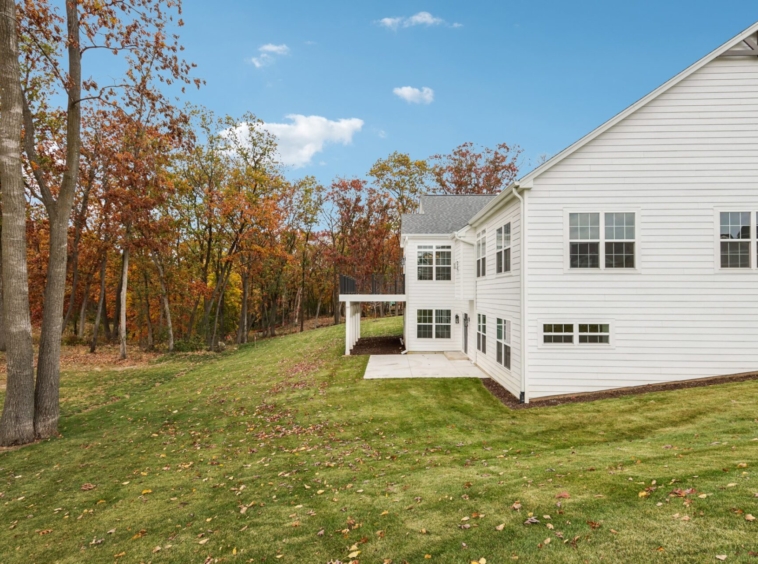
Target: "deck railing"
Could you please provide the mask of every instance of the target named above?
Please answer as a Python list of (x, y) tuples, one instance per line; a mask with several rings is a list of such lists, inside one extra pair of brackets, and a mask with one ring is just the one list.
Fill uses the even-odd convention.
[(355, 294), (382, 295), (393, 294), (405, 294), (405, 284), (404, 275), (394, 275), (374, 274), (367, 277), (353, 277), (345, 275), (340, 275), (339, 281), (340, 293), (344, 295)]

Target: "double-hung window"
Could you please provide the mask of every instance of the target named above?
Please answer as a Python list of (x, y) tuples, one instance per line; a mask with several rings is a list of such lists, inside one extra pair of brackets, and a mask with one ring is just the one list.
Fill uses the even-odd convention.
[(496, 273), (511, 272), (511, 224), (508, 223), (502, 227), (497, 229), (496, 234)]
[(420, 281), (450, 281), (452, 278), (452, 251), (450, 245), (419, 245), (417, 249), (417, 279)]
[(720, 212), (720, 264), (722, 269), (728, 269), (751, 268), (751, 212)]
[(417, 312), (417, 339), (432, 339), (434, 334), (433, 329), (433, 310), (429, 309), (419, 309)]
[(483, 230), (477, 234), (476, 251), (476, 265), (477, 277), (482, 277), (486, 276), (486, 230)]
[(417, 312), (417, 338), (422, 339), (451, 339), (451, 310), (418, 309)]
[(451, 310), (435, 310), (435, 339), (451, 339)]
[(507, 320), (498, 318), (497, 321), (496, 344), (496, 361), (510, 371), (511, 365), (511, 323)]
[(591, 213), (569, 213), (569, 265), (571, 269), (636, 269), (636, 216), (635, 212), (607, 213), (593, 212)]
[(486, 315), (478, 314), (477, 317), (477, 350), (486, 355)]
[(450, 281), (452, 278), (452, 256), (451, 245), (438, 246), (435, 247), (435, 279), (442, 281)]

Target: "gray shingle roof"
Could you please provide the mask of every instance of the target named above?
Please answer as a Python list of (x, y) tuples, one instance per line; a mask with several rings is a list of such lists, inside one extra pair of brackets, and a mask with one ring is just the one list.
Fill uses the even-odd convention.
[(467, 225), (468, 221), (495, 197), (495, 195), (425, 195), (420, 197), (420, 208), (418, 213), (412, 214), (406, 214), (402, 215), (401, 234), (448, 234), (461, 229)]

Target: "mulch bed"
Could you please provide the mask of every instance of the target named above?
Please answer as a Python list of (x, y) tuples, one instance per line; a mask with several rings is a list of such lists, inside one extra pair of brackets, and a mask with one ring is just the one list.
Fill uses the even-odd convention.
[(364, 338), (360, 338), (351, 351), (351, 355), (385, 355), (400, 354), (405, 350), (400, 337), (368, 337)]
[(571, 403), (581, 403), (613, 398), (657, 392), (702, 387), (721, 384), (741, 382), (758, 379), (758, 372), (727, 376), (641, 386), (586, 393), (533, 400), (528, 404), (521, 404), (518, 399), (493, 379), (482, 380), (484, 386), (499, 400), (510, 409), (524, 409), (556, 406)]

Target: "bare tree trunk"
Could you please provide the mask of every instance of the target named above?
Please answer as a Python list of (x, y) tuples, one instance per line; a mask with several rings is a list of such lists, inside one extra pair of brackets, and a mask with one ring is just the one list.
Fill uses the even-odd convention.
[[(2, 304), (3, 296), (2, 273), (2, 246), (0, 243), (0, 351), (6, 351), (5, 321), (3, 308)], [(0, 223), (0, 239), (2, 235), (2, 228)]]
[(218, 345), (217, 341), (218, 335), (219, 317), (222, 310), (227, 282), (229, 277), (227, 276), (223, 281), (219, 296), (214, 320), (213, 331), (211, 341), (211, 347), (214, 351), (218, 350)]
[(242, 281), (242, 292), (240, 318), (239, 322), (237, 340), (237, 344), (247, 343), (248, 339), (248, 321), (249, 315), (248, 311), (250, 276), (249, 268), (245, 268)]
[[(68, 38), (68, 62), (66, 152), (66, 167), (56, 199), (38, 175), (37, 180), (49, 219), (50, 231), (50, 241), (47, 278), (45, 288), (44, 306), (37, 371), (34, 424), (36, 435), (42, 439), (57, 434), (59, 410), (60, 358), (68, 253), (68, 227), (78, 178), (81, 143), (81, 58), (79, 30), (79, 3), (67, 2), (66, 7)], [(33, 163), (36, 159), (34, 144), (35, 139), (31, 112), (26, 105), (25, 139), (27, 155)]]
[(322, 300), (320, 296), (317, 303), (316, 314), (316, 326), (318, 326), (318, 321), (320, 313), (321, 306)]
[(152, 254), (155, 265), (158, 271), (162, 297), (163, 311), (166, 320), (167, 330), (167, 337), (168, 341), (167, 346), (169, 352), (173, 352), (174, 348), (174, 338), (172, 320), (170, 309), (165, 273), (162, 263), (156, 252), (153, 252)]
[(98, 332), (106, 301), (106, 276), (107, 256), (104, 256), (101, 263), (100, 280), (100, 293), (97, 312), (94, 324), (93, 333), (90, 349), (90, 353), (96, 352)]
[(21, 135), (23, 115), (23, 95), (21, 90), (18, 45), (16, 30), (16, 12), (14, 0), (0, 0), (0, 106), (0, 185), (2, 189), (2, 237), (3, 309), (7, 325), (6, 336), (8, 348), (7, 361), (7, 384), (2, 416), (0, 418), (0, 445), (24, 444), (34, 440), (34, 386), (33, 353), (29, 305), (26, 236), (26, 203), (21, 161)]
[(300, 332), (304, 331), (303, 330), (302, 313), (302, 295), (301, 297), (302, 288), (298, 288), (298, 291), (296, 295), (295, 304), (293, 311), (295, 317), (294, 321), (294, 325), (297, 326), (299, 321), (300, 328)]
[(91, 287), (92, 276), (88, 275), (85, 285), (83, 294), (78, 323), (77, 337), (80, 339), (84, 339), (86, 324), (86, 317), (88, 304), (90, 285)]
[(144, 301), (144, 311), (146, 323), (148, 331), (147, 340), (147, 349), (151, 351), (154, 349), (154, 331), (151, 318), (150, 307), (149, 282), (148, 279), (147, 272), (143, 270), (144, 293), (143, 297)]
[(119, 320), (119, 344), (120, 346), (119, 359), (123, 360), (127, 358), (127, 352), (126, 343), (127, 339), (126, 328), (126, 308), (128, 281), (129, 251), (128, 246), (123, 252), (122, 274), (120, 287), (121, 291), (119, 299), (119, 307), (120, 311)]

